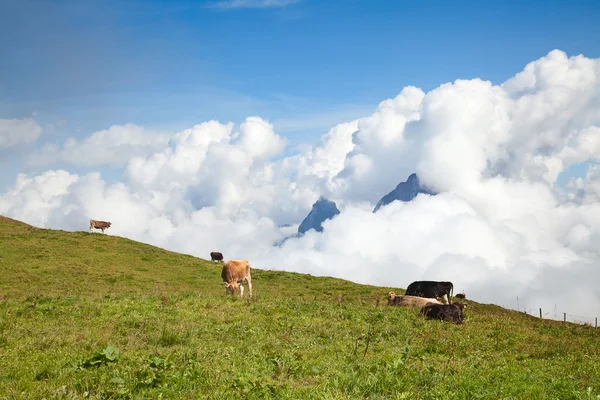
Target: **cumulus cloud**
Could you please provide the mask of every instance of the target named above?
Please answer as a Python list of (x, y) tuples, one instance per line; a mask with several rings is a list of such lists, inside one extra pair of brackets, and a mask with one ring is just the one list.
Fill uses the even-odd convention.
[(68, 138), (61, 147), (55, 144), (48, 144), (28, 157), (28, 164), (33, 165), (46, 165), (61, 162), (81, 166), (120, 166), (128, 162), (132, 156), (150, 154), (163, 148), (168, 144), (169, 134), (147, 131), (142, 127), (130, 124), (112, 126), (108, 129), (96, 132), (81, 141), (73, 137)]
[(42, 129), (36, 120), (29, 118), (27, 119), (0, 119), (0, 148), (7, 148), (34, 142), (39, 138), (42, 133)]
[[(168, 144), (153, 152), (138, 155), (131, 149), (122, 182), (107, 184), (98, 173), (78, 175), (63, 171), (49, 171), (34, 177), (19, 175), (14, 186), (0, 197), (0, 213), (41, 226), (75, 230), (86, 229), (88, 218), (111, 220), (109, 234), (120, 235), (203, 257), (215, 250), (224, 252), (226, 258), (247, 258), (258, 268), (288, 270), (339, 277), (359, 282), (405, 288), (413, 279), (450, 280), (470, 298), (514, 308), (551, 310), (592, 317), (600, 314), (600, 293), (596, 284), (600, 275), (600, 168), (597, 163), (600, 157), (600, 60), (565, 54), (555, 49), (500, 85), (478, 79), (450, 82), (426, 93), (416, 87), (405, 87), (395, 98), (383, 101), (370, 116), (335, 126), (315, 144), (292, 156), (280, 157), (286, 143), (266, 120), (251, 116), (239, 127), (210, 120), (170, 136)], [(323, 232), (308, 231), (302, 238), (291, 238), (279, 247), (272, 245), (291, 234), (321, 194), (336, 201), (342, 213), (323, 223)], [(440, 194), (433, 196), (420, 194), (410, 203), (394, 202), (373, 213), (374, 204), (415, 170), (423, 183)], [(572, 164), (591, 163), (586, 175), (572, 180), (566, 188), (556, 184), (557, 176)]]

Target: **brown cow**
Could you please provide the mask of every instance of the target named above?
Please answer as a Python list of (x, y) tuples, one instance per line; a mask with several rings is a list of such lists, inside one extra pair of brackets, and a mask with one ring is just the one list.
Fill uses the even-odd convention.
[(101, 229), (103, 234), (105, 229), (107, 229), (111, 227), (111, 222), (99, 221), (91, 219), (90, 220), (90, 224), (89, 229), (91, 233), (94, 229)]
[(250, 297), (252, 297), (252, 287), (250, 270), (250, 266), (248, 260), (228, 260), (223, 266), (221, 276), (223, 280), (226, 291), (226, 295), (230, 294), (234, 296), (238, 286), (240, 289), (240, 297), (243, 296), (244, 289), (242, 284), (244, 279), (247, 281)]
[(428, 304), (441, 304), (437, 299), (418, 297), (416, 296), (396, 295), (395, 292), (390, 292), (388, 296), (388, 305), (401, 306), (415, 306), (422, 307)]
[(457, 324), (462, 324), (464, 321), (463, 309), (467, 307), (467, 304), (457, 303), (451, 304), (432, 304), (424, 306), (421, 310), (421, 313), (428, 319), (438, 319), (441, 321), (446, 321), (453, 322)]
[(218, 252), (211, 252), (210, 254), (211, 258), (211, 261), (223, 262), (223, 260), (224, 258), (222, 253)]

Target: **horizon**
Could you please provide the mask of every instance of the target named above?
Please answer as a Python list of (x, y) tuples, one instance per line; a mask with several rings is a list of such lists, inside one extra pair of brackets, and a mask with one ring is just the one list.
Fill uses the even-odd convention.
[[(31, 0), (0, 3), (0, 47), (7, 61), (0, 66), (0, 214), (41, 227), (83, 231), (89, 218), (113, 222), (108, 232), (175, 251), (202, 256), (212, 250), (223, 251), (226, 258), (250, 258), (266, 268), (332, 276), (373, 285), (391, 280), (400, 288), (417, 279), (448, 280), (485, 301), (516, 305), (514, 300), (548, 309), (556, 303), (593, 315), (600, 311), (600, 292), (592, 283), (600, 274), (600, 70), (600, 4), (594, 1), (485, 4), (466, 2), (427, 1), (417, 4), (352, 1), (324, 4), (309, 0), (262, 0), (110, 2), (42, 2)], [(273, 244), (294, 233), (320, 196), (335, 202), (341, 213), (323, 223), (323, 232), (311, 231), (278, 247)], [(413, 173), (438, 196), (420, 195), (409, 203), (395, 201), (372, 213), (377, 202)]]

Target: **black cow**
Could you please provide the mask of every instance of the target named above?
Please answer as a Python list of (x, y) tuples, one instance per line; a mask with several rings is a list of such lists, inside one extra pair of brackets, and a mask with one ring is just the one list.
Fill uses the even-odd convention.
[(414, 281), (407, 287), (405, 295), (429, 298), (436, 298), (440, 297), (445, 300), (444, 302), (451, 305), (451, 299), (453, 291), (453, 286), (452, 282), (442, 281)]
[(212, 252), (210, 253), (211, 257), (211, 261), (215, 261), (220, 262), (218, 261), (222, 262), (224, 258), (223, 259), (223, 254), (219, 252)]
[(457, 303), (452, 304), (429, 304), (422, 307), (421, 312), (427, 319), (438, 319), (441, 321), (445, 321), (452, 322), (456, 324), (462, 324), (464, 321), (463, 309), (467, 307), (467, 304)]
[(466, 295), (467, 294), (461, 293), (458, 294), (454, 297), (461, 299), (466, 299)]

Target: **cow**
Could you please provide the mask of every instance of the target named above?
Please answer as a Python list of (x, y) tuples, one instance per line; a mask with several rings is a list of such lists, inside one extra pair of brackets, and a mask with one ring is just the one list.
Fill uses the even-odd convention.
[(240, 297), (243, 296), (244, 289), (242, 284), (244, 279), (247, 281), (250, 297), (252, 297), (252, 287), (250, 270), (250, 266), (248, 260), (230, 260), (223, 264), (221, 276), (223, 280), (227, 296), (229, 294), (234, 295), (238, 287), (240, 288)]
[(452, 282), (440, 281), (414, 281), (407, 287), (405, 295), (429, 298), (442, 298), (443, 303), (450, 304), (453, 291), (453, 286)]
[(467, 304), (457, 303), (452, 304), (429, 304), (422, 307), (421, 312), (427, 319), (438, 319), (441, 321), (445, 321), (452, 322), (456, 324), (462, 324), (464, 321), (463, 309), (467, 307)]
[(415, 306), (422, 307), (428, 304), (442, 304), (436, 299), (424, 298), (420, 297), (396, 295), (395, 292), (390, 292), (388, 296), (388, 305), (393, 306)]
[(218, 252), (212, 252), (210, 253), (211, 259), (211, 261), (222, 262), (224, 258), (222, 253)]
[(102, 233), (104, 233), (104, 230), (110, 228), (111, 226), (111, 222), (99, 221), (91, 219), (90, 220), (90, 224), (89, 228), (90, 232), (93, 232), (93, 229), (101, 229)]
[(461, 299), (466, 299), (466, 294), (464, 293), (460, 293), (458, 294), (454, 297)]

